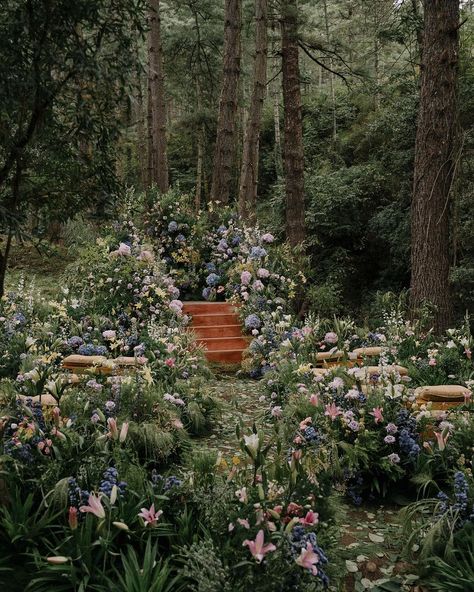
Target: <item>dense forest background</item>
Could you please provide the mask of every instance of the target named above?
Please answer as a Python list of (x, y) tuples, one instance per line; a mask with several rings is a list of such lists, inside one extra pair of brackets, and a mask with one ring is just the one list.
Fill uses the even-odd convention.
[[(311, 283), (306, 298), (324, 315), (347, 313), (362, 314), (377, 293), (407, 289), (410, 284), (410, 215), (423, 41), (423, 5), (417, 0), (301, 0), (297, 2), (210, 0), (113, 0), (55, 2), (7, 0), (0, 10), (0, 218), (2, 234), (0, 275), (4, 275), (10, 243), (17, 239), (60, 240), (70, 219), (95, 223), (112, 218), (128, 186), (144, 192), (152, 186), (190, 195), (198, 209), (212, 199), (227, 201), (284, 239), (289, 222), (287, 193), (301, 189), (288, 187), (288, 172), (285, 168), (285, 103), (285, 80), (300, 83), (304, 161), (295, 145), (294, 164), (304, 166), (305, 243), (311, 259)], [(453, 299), (458, 317), (474, 309), (474, 129), (473, 2), (461, 3), (459, 34), (459, 133), (450, 198), (450, 229), (449, 252)], [(258, 159), (258, 195), (242, 198), (253, 145)], [(261, 130), (246, 147), (245, 139), (260, 121), (259, 104), (261, 108)], [(222, 144), (220, 168), (216, 168), (216, 137)], [(297, 48), (297, 69), (291, 67), (292, 45)], [(226, 79), (231, 92), (223, 104)], [(87, 232), (77, 221), (73, 232)]]

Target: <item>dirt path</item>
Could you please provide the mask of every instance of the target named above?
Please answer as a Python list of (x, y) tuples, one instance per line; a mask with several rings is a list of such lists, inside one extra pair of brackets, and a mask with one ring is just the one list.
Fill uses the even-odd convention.
[[(400, 551), (402, 544), (401, 527), (398, 516), (398, 508), (380, 504), (355, 508), (349, 505), (341, 498), (341, 514), (339, 518), (341, 526), (341, 535), (339, 555), (346, 570), (343, 586), (338, 592), (363, 592), (367, 590), (374, 592), (424, 592), (417, 584), (417, 578), (412, 567), (401, 560)], [(233, 375), (221, 375), (208, 384), (210, 393), (218, 399), (222, 407), (221, 416), (212, 435), (195, 441), (196, 446), (220, 451), (226, 458), (240, 452), (236, 434), (236, 425), (240, 422), (249, 429), (255, 422), (258, 427), (271, 429), (271, 424), (265, 421), (265, 404), (259, 400), (261, 395), (260, 384), (255, 381), (237, 378)]]

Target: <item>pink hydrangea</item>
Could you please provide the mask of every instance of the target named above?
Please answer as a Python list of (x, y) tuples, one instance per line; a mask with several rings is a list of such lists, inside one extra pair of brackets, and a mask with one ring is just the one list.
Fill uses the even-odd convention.
[(249, 285), (250, 282), (252, 278), (252, 274), (248, 271), (243, 271), (241, 274), (241, 283), (244, 285)]
[(338, 337), (336, 333), (334, 332), (329, 332), (325, 334), (324, 341), (329, 344), (336, 344), (338, 340)]

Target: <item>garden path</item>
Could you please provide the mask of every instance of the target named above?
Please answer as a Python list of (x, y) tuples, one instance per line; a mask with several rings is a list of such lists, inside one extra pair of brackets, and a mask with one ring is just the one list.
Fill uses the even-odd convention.
[[(350, 506), (341, 498), (341, 509), (339, 517), (342, 532), (339, 555), (342, 559), (342, 567), (346, 569), (343, 592), (361, 592), (368, 590), (375, 592), (428, 592), (417, 585), (417, 578), (410, 566), (401, 560), (400, 555), (402, 540), (397, 506), (375, 504), (358, 508)], [(249, 429), (254, 422), (261, 428), (271, 430), (271, 424), (265, 421), (265, 404), (259, 401), (261, 392), (259, 383), (230, 374), (221, 374), (208, 383), (208, 389), (221, 403), (221, 414), (214, 431), (210, 436), (194, 441), (197, 447), (218, 450), (229, 463), (234, 454), (241, 454), (236, 434), (236, 426), (240, 421)]]

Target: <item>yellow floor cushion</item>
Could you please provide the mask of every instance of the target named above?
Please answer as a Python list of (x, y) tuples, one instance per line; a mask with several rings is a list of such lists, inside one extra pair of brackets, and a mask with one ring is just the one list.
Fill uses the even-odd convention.
[(367, 357), (380, 356), (386, 348), (378, 347), (373, 346), (375, 347), (365, 347), (357, 348), (353, 350), (352, 354), (356, 354), (354, 355), (359, 358), (363, 357)]
[(433, 386), (426, 386), (420, 387), (415, 390), (415, 396), (419, 399), (423, 399), (427, 401), (464, 401), (465, 395), (469, 395), (470, 393), (469, 389), (460, 385), (437, 385)]

